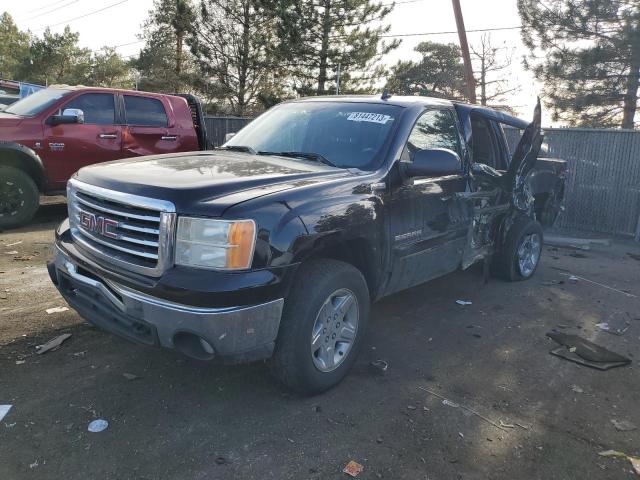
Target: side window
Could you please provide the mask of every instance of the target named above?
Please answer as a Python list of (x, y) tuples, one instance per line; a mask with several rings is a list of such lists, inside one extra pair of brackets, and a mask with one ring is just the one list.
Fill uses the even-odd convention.
[(404, 160), (411, 161), (413, 153), (417, 150), (422, 150), (438, 148), (443, 148), (450, 149), (459, 155), (461, 155), (457, 125), (452, 114), (449, 110), (429, 110), (422, 115), (416, 123), (408, 139), (407, 144), (402, 156)]
[(139, 126), (168, 127), (168, 119), (163, 105), (160, 100), (152, 98), (128, 95), (124, 95), (124, 100), (127, 123), (129, 125)]
[(113, 95), (104, 93), (87, 93), (77, 97), (64, 105), (63, 109), (73, 108), (82, 110), (84, 114), (84, 124), (111, 125), (115, 123), (115, 104)]

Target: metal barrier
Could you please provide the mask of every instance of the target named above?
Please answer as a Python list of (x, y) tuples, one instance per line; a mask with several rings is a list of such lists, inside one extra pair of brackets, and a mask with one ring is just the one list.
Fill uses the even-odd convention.
[(251, 121), (251, 118), (235, 117), (229, 117), (205, 116), (205, 122), (208, 138), (209, 147), (214, 148), (223, 144), (225, 140), (225, 136), (229, 133), (234, 133), (238, 131)]
[[(631, 236), (640, 242), (640, 131), (605, 129), (559, 128), (561, 129), (545, 129), (545, 142), (548, 146), (548, 157), (559, 158), (567, 161), (569, 170), (565, 199), (565, 210), (558, 219), (558, 226), (607, 234)], [(508, 127), (505, 131), (512, 151), (519, 139), (520, 131)]]

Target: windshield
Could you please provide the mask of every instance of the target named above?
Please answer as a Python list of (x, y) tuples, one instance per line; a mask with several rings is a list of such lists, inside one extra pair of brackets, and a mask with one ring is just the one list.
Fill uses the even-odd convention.
[(16, 102), (4, 110), (5, 113), (9, 113), (21, 116), (33, 116), (38, 114), (53, 104), (58, 100), (71, 92), (68, 90), (52, 88), (47, 88), (34, 93)]
[(286, 103), (275, 107), (252, 122), (226, 143), (223, 147), (247, 147), (248, 151), (276, 153), (277, 152), (295, 152), (318, 155), (337, 167), (371, 170), (376, 168), (379, 163), (378, 156), (401, 112), (401, 107), (382, 104), (335, 102), (308, 102)]

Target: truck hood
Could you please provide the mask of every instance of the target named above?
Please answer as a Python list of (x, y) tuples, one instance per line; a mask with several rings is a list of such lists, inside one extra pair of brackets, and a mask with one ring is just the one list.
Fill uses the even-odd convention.
[(75, 176), (77, 180), (93, 185), (135, 195), (168, 200), (174, 203), (178, 212), (211, 216), (220, 216), (228, 208), (238, 203), (283, 190), (344, 177), (350, 175), (349, 171), (310, 161), (271, 156), (261, 156), (238, 152), (210, 151), (178, 154), (150, 156), (98, 164), (80, 169)]
[(0, 127), (11, 127), (18, 126), (23, 121), (23, 117), (7, 113), (0, 111)]

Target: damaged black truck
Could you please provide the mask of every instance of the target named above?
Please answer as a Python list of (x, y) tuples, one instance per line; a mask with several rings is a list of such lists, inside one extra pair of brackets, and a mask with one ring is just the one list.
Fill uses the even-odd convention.
[[(563, 196), (565, 163), (559, 160), (536, 160), (542, 141), (539, 104), (531, 124), (490, 109), (431, 98), (382, 96), (322, 97), (287, 102), (274, 107), (245, 127), (218, 150), (145, 157), (84, 167), (68, 183), (69, 218), (56, 230), (55, 259), (49, 266), (51, 278), (71, 307), (90, 323), (138, 343), (173, 348), (194, 359), (239, 362), (268, 359), (274, 374), (285, 386), (310, 395), (334, 386), (346, 375), (363, 343), (371, 301), (480, 262), (508, 281), (524, 280), (534, 275), (542, 250), (543, 234), (540, 222), (553, 223)], [(502, 125), (524, 130), (520, 143), (511, 156)]]

